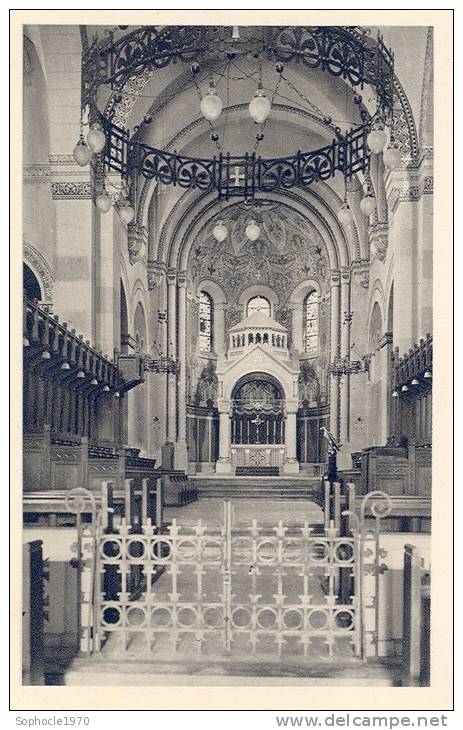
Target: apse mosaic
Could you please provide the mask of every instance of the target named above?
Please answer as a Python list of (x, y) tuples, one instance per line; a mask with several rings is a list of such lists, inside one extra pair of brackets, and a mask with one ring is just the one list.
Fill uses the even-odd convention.
[[(328, 264), (324, 243), (319, 233), (302, 215), (282, 204), (263, 204), (257, 208), (252, 208), (252, 215), (245, 205), (238, 205), (216, 217), (223, 219), (229, 231), (227, 238), (221, 244), (212, 236), (213, 220), (204, 228), (190, 254), (188, 269), (190, 284), (193, 290), (202, 279), (211, 279), (221, 286), (229, 303), (237, 303), (241, 292), (251, 285), (262, 283), (272, 288), (278, 297), (281, 308), (288, 303), (290, 294), (297, 284), (308, 278), (316, 279), (323, 288), (327, 280)], [(251, 216), (255, 219), (261, 230), (259, 237), (256, 241), (249, 241), (244, 232)]]

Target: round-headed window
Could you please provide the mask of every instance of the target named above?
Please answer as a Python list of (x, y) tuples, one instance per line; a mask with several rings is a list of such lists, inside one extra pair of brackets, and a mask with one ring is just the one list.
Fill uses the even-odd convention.
[(261, 312), (266, 315), (270, 317), (271, 315), (271, 308), (269, 300), (262, 296), (258, 295), (249, 300), (247, 306), (247, 317), (257, 312)]

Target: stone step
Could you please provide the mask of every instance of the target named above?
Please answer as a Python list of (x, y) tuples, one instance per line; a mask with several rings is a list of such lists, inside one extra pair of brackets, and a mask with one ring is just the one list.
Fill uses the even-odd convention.
[(314, 499), (313, 492), (306, 490), (283, 490), (279, 491), (275, 490), (241, 490), (215, 489), (200, 489), (198, 495), (200, 499), (209, 497), (218, 498), (245, 498), (252, 499), (256, 498), (279, 499), (292, 499), (296, 498), (305, 499)]
[(239, 685), (279, 686), (283, 684), (293, 686), (329, 685), (334, 686), (400, 686), (401, 669), (399, 663), (363, 662), (359, 659), (318, 662), (307, 659), (301, 663), (287, 658), (276, 661), (217, 661), (204, 659), (196, 662), (191, 661), (175, 662), (146, 661), (141, 657), (134, 657), (119, 661), (109, 660), (97, 655), (92, 658), (76, 659), (65, 673), (64, 684), (70, 686), (94, 685), (99, 686), (211, 685), (222, 686)]
[(316, 501), (320, 498), (321, 492), (320, 480), (318, 478), (298, 477), (197, 477), (191, 477), (191, 482), (198, 490), (199, 498), (228, 498), (232, 499), (249, 498), (286, 499), (311, 499)]

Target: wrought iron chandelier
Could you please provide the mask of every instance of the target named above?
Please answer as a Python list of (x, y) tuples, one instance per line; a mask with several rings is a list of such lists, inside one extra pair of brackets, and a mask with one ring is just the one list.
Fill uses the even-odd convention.
[[(81, 134), (74, 152), (75, 161), (83, 166), (94, 157), (104, 175), (119, 174), (130, 191), (130, 179), (138, 175), (169, 185), (206, 192), (216, 192), (219, 199), (239, 198), (252, 201), (257, 191), (264, 193), (296, 187), (308, 188), (314, 182), (328, 180), (340, 171), (346, 180), (368, 169), (371, 155), (382, 153), (389, 137), (390, 145), (384, 152), (384, 163), (392, 168), (400, 164), (400, 151), (395, 143), (392, 126), (394, 67), (392, 52), (386, 48), (380, 35), (374, 40), (364, 30), (354, 27), (327, 26), (246, 28), (231, 27), (181, 26), (159, 28), (149, 26), (137, 28), (116, 40), (112, 31), (102, 43), (96, 39), (84, 48), (82, 59), (82, 99)], [(252, 52), (269, 61), (275, 61), (275, 69), (281, 78), (285, 63), (301, 64), (311, 69), (318, 68), (346, 81), (356, 90), (371, 85), (376, 93), (377, 109), (372, 119), (362, 104), (362, 97), (356, 93), (354, 100), (359, 106), (362, 123), (344, 134), (337, 127), (332, 142), (320, 148), (282, 158), (263, 158), (254, 151), (239, 156), (221, 153), (209, 158), (194, 158), (152, 147), (141, 141), (138, 127), (133, 136), (113, 121), (114, 111), (127, 81), (146, 70), (161, 69), (178, 62), (190, 63), (193, 77), (200, 64), (216, 60), (219, 54), (228, 59)], [(271, 112), (272, 101), (268, 99), (259, 82), (256, 94), (249, 104), (250, 117), (258, 124), (264, 124)], [(201, 112), (210, 123), (220, 115), (223, 105), (212, 84), (207, 93), (201, 96)], [(132, 201), (121, 194), (118, 207), (124, 220), (131, 222), (135, 214)], [(94, 201), (103, 213), (110, 209), (112, 200), (103, 183)], [(96, 101), (102, 86), (112, 93), (104, 115), (99, 110)], [(352, 215), (346, 199), (339, 212), (339, 217), (344, 226), (352, 223)], [(375, 204), (371, 191), (367, 191), (362, 208), (365, 215), (371, 215)], [(83, 133), (83, 118), (88, 118), (90, 129), (86, 140)], [(151, 118), (145, 118), (143, 123), (150, 124)]]
[(159, 374), (178, 375), (180, 371), (180, 363), (172, 358), (161, 355), (157, 358), (152, 358), (147, 355), (144, 358), (144, 371)]
[(361, 356), (361, 359), (352, 361), (348, 357), (342, 358), (336, 358), (329, 366), (329, 372), (334, 376), (342, 376), (368, 372), (371, 359), (370, 355)]

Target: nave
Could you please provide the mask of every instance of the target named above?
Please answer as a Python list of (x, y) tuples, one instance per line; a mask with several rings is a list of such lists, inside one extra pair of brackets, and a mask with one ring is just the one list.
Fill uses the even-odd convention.
[(120, 673), (122, 683), (144, 682), (136, 667), (144, 661), (149, 682), (162, 683), (163, 673), (244, 677), (252, 664), (254, 676), (365, 681), (370, 669), (382, 681), (410, 686), (429, 684), (429, 628), (433, 405), (433, 28), (429, 26), (130, 26), (40, 24), (24, 25), (23, 291), (23, 443), (24, 685), (88, 683), (96, 666), (102, 682)]

